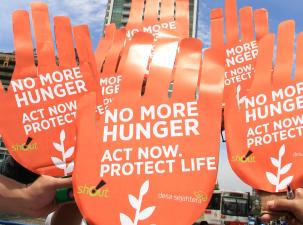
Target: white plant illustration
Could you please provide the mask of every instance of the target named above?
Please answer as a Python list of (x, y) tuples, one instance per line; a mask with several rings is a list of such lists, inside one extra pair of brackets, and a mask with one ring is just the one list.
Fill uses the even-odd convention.
[(56, 157), (51, 157), (51, 159), (55, 166), (60, 169), (64, 170), (64, 176), (67, 176), (68, 174), (73, 172), (74, 166), (74, 161), (73, 161), (68, 164), (67, 164), (66, 160), (71, 157), (74, 153), (75, 147), (73, 146), (69, 148), (65, 151), (65, 149), (64, 142), (66, 138), (65, 131), (63, 130), (61, 130), (60, 135), (60, 144), (55, 142), (53, 142), (53, 144), (54, 148), (62, 154), (62, 159), (60, 159)]
[(274, 173), (266, 172), (266, 176), (269, 182), (276, 187), (276, 192), (278, 192), (287, 188), (287, 187), (292, 181), (294, 177), (295, 176), (289, 176), (284, 179), (281, 182), (281, 176), (288, 173), (292, 166), (292, 163), (289, 163), (282, 167), (282, 159), (285, 154), (285, 145), (282, 145), (279, 151), (279, 157), (278, 159), (271, 157), (271, 162), (277, 169), (277, 175), (272, 174)]
[(141, 210), (142, 201), (144, 196), (148, 191), (149, 187), (149, 180), (146, 180), (141, 187), (139, 197), (138, 199), (134, 196), (130, 194), (128, 196), (130, 204), (136, 211), (135, 217), (134, 220), (130, 220), (132, 219), (128, 216), (122, 213), (120, 213), (120, 219), (121, 225), (138, 225), (138, 222), (146, 219), (150, 217), (153, 213), (156, 207), (154, 206), (149, 207), (143, 210)]
[(240, 105), (244, 103), (246, 98), (246, 96), (240, 97), (241, 87), (240, 83), (237, 87), (237, 94), (236, 95), (238, 108), (240, 109)]

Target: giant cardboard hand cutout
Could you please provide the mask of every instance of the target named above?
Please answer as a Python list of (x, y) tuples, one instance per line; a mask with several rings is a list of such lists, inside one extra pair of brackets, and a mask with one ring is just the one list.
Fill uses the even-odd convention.
[[(153, 36), (146, 33), (137, 33), (129, 44), (127, 56), (121, 59), (124, 66), (117, 71), (124, 76), (119, 95), (115, 99), (110, 108), (101, 119), (95, 120), (95, 95), (87, 95), (80, 101), (77, 119), (77, 150), (75, 171), (73, 179), (75, 198), (82, 213), (90, 224), (141, 225), (148, 224), (192, 224), (201, 214), (208, 204), (216, 181), (218, 161), (219, 139), (219, 134), (221, 122), (221, 108), (223, 93), (224, 63), (224, 53), (209, 49), (205, 51), (203, 66), (201, 67), (202, 58), (201, 43), (198, 39), (184, 39), (179, 43), (160, 40), (155, 44), (153, 57), (149, 65), (151, 51), (153, 46)], [(140, 96), (144, 75), (149, 72), (144, 96)], [(169, 85), (174, 76), (174, 83), (172, 98), (168, 97)], [(194, 98), (199, 87), (199, 99)]]
[[(189, 9), (189, 0), (162, 0), (161, 4), (157, 1), (150, 0), (146, 1), (142, 0), (132, 0), (130, 13), (127, 24), (125, 28), (125, 35), (126, 40), (130, 40), (136, 32), (145, 32), (152, 33), (156, 38), (160, 31), (172, 31), (176, 37), (183, 38), (189, 37), (190, 22)], [(121, 42), (119, 31), (114, 24), (108, 24), (105, 28), (104, 37), (100, 41), (96, 53), (96, 58), (98, 70), (101, 71), (109, 50), (116, 44), (121, 45), (124, 41)]]
[[(221, 48), (225, 47), (226, 51), (225, 93), (224, 95), (226, 99), (234, 89), (244, 90), (250, 87), (251, 83), (251, 78), (253, 77), (255, 69), (254, 68), (258, 52), (258, 42), (264, 35), (268, 33), (268, 12), (264, 9), (258, 9), (253, 11), (252, 7), (245, 7), (239, 10), (240, 19), (238, 23), (237, 0), (225, 0), (225, 19), (223, 16), (223, 11), (221, 8), (213, 9), (211, 13), (211, 43), (212, 47), (217, 47)], [(226, 32), (224, 34), (224, 21), (226, 25), (225, 28)], [(226, 41), (223, 40), (225, 36)]]
[[(189, 37), (190, 22), (189, 9), (189, 0), (162, 0), (161, 3), (157, 1), (150, 0), (146, 1), (142, 0), (131, 0), (131, 6), (130, 13), (126, 27), (125, 26), (127, 40), (131, 39), (135, 33), (140, 32), (145, 32), (152, 33), (156, 38), (160, 31), (164, 30), (168, 30), (173, 31), (175, 35), (181, 38), (185, 38)], [(98, 65), (98, 69), (101, 70), (103, 64), (108, 51), (112, 46), (115, 35), (118, 30), (114, 24), (108, 24), (105, 28), (104, 37), (100, 41), (98, 47), (96, 51), (96, 58)]]
[[(126, 33), (124, 28), (115, 31), (113, 36), (111, 36), (112, 29), (114, 29), (114, 26), (108, 26), (105, 31), (107, 35), (104, 38), (104, 40), (100, 42), (96, 54), (96, 60), (99, 72), (98, 79), (101, 90), (101, 94), (104, 100), (102, 105), (97, 106), (97, 109), (100, 114), (104, 114), (105, 110), (108, 109), (114, 98), (119, 92), (120, 83), (122, 82), (122, 75), (117, 74), (117, 70), (121, 63), (121, 58), (123, 51), (127, 51), (124, 46), (125, 42)], [(98, 52), (102, 50), (102, 53)]]
[(116, 74), (116, 70), (120, 65), (122, 52), (127, 41), (131, 40), (134, 34), (140, 31), (151, 33), (159, 39), (164, 38), (171, 41), (173, 36), (177, 40), (188, 37), (189, 35), (189, 0), (177, 0), (176, 2), (172, 0), (162, 0), (161, 4), (157, 1), (150, 0), (146, 1), (140, 0), (133, 0), (131, 3), (131, 8), (128, 22), (125, 28), (117, 29), (114, 24), (110, 24), (105, 27), (104, 37), (100, 41), (95, 55), (96, 55), (97, 68), (100, 73), (98, 79), (104, 99), (104, 104), (97, 107), (98, 111), (103, 114), (106, 109), (108, 109), (116, 94), (118, 94), (120, 85), (123, 81), (123, 77)]
[(297, 36), (296, 68), (295, 79), (291, 78), (294, 53), (295, 25), (293, 21), (285, 21), (279, 27), (277, 41), (276, 61), (273, 69), (274, 34), (267, 34), (260, 42), (260, 50), (256, 65), (256, 73), (251, 87), (249, 91), (238, 92), (234, 91), (231, 98), (226, 102), (225, 115), (225, 121), (229, 160), (233, 169), (243, 181), (257, 189), (269, 192), (281, 192), (286, 190), (287, 184), (294, 188), (301, 187), (303, 183), (302, 164), (302, 157), (303, 153), (302, 144), (302, 95), (303, 39), (302, 33)]
[(130, 14), (128, 22), (126, 27), (127, 31), (127, 37), (130, 38), (137, 32), (147, 32), (152, 33), (156, 38), (161, 29), (174, 31), (179, 38), (185, 38), (189, 37), (189, 27), (190, 22), (189, 11), (189, 0), (162, 0), (160, 5), (159, 1), (149, 0), (145, 1), (141, 0), (132, 0)]
[[(87, 26), (75, 27), (73, 36), (69, 18), (65, 17), (55, 17), (54, 21), (56, 42), (58, 53), (58, 67), (56, 59), (49, 18), (47, 5), (42, 3), (33, 3), (31, 6), (38, 65), (35, 65), (35, 59), (28, 11), (20, 10), (13, 13), (13, 24), (16, 59), (16, 65), (8, 91), (1, 89), (0, 132), (10, 153), (20, 164), (36, 173), (57, 176), (69, 175), (73, 172), (74, 160), (75, 128), (74, 124), (76, 113), (76, 99), (96, 88), (95, 81), (96, 68)], [(77, 64), (73, 42), (76, 41), (80, 65)]]

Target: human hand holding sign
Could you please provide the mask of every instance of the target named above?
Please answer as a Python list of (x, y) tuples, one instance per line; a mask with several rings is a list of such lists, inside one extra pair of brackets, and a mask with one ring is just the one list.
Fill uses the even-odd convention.
[(276, 60), (273, 71), (273, 59), (274, 41), (275, 39), (273, 34), (266, 35), (259, 43), (259, 54), (256, 65), (256, 73), (251, 87), (249, 91), (244, 91), (237, 94), (235, 90), (230, 99), (226, 102), (225, 115), (225, 121), (229, 160), (233, 169), (242, 180), (256, 189), (271, 192), (284, 192), (289, 184), (294, 189), (302, 186), (303, 182), (302, 165), (303, 149), (301, 148), (303, 139), (302, 136), (302, 97), (303, 39), (303, 35), (299, 34), (297, 38), (296, 67), (295, 79), (291, 79), (294, 54), (293, 54), (295, 35), (295, 25), (293, 20), (281, 23), (278, 30)]
[(48, 176), (40, 176), (35, 182), (31, 184), (26, 186), (16, 181), (0, 175), (0, 208), (1, 212), (16, 213), (23, 215), (34, 217), (41, 217), (45, 216), (59, 208), (61, 206), (55, 200), (55, 196), (57, 188), (71, 187), (72, 183), (71, 179), (65, 178), (55, 178)]
[[(288, 224), (293, 225), (299, 225), (303, 223), (303, 189), (301, 188), (300, 188), (295, 191), (295, 198), (290, 200), (288, 199), (280, 199), (271, 201), (267, 203), (267, 207), (272, 211), (279, 212), (287, 212), (291, 213), (293, 217), (287, 220)], [(266, 214), (261, 217), (261, 219), (265, 222), (269, 222), (274, 219), (271, 214)]]
[[(224, 71), (224, 60), (223, 53), (210, 49), (205, 51), (204, 62), (201, 70), (202, 53), (200, 41), (195, 39), (185, 39), (180, 42), (178, 55), (178, 44), (172, 44), (164, 40), (159, 40), (155, 45), (154, 56), (148, 67), (154, 37), (146, 33), (137, 33), (130, 42), (128, 53), (122, 68), (117, 69), (124, 77), (119, 94), (115, 99), (110, 108), (100, 120), (95, 120), (95, 95), (87, 95), (80, 101), (77, 122), (78, 131), (76, 164), (73, 180), (75, 199), (82, 213), (90, 224), (119, 224), (123, 225), (156, 224), (192, 224), (206, 207), (210, 199), (216, 180), (218, 161), (219, 138)], [(140, 96), (145, 73), (149, 73), (144, 96)], [(172, 97), (168, 97), (169, 84), (174, 77), (174, 86)], [(199, 100), (195, 99), (197, 87), (199, 87)]]
[[(217, 48), (217, 47), (226, 49), (226, 61), (225, 84), (224, 98), (228, 97), (233, 90), (237, 88), (239, 91), (250, 87), (251, 81), (255, 71), (254, 67), (258, 52), (258, 43), (261, 38), (268, 33), (268, 12), (264, 9), (258, 9), (253, 11), (252, 7), (247, 6), (239, 10), (240, 17), (238, 22), (237, 0), (225, 0), (225, 19), (223, 15), (223, 10), (220, 8), (213, 9), (211, 12), (211, 46)], [(224, 34), (224, 23), (226, 24), (225, 28), (226, 32)], [(224, 42), (224, 35), (226, 39)]]
[[(95, 80), (96, 68), (87, 26), (80, 26), (75, 28), (73, 37), (69, 17), (55, 17), (54, 22), (59, 67), (57, 65), (49, 18), (47, 5), (43, 3), (33, 3), (31, 6), (38, 65), (35, 65), (35, 60), (29, 16), (28, 11), (20, 10), (13, 13), (13, 20), (14, 40), (16, 56), (16, 64), (10, 85), (6, 92), (2, 87), (0, 95), (0, 132), (11, 155), (22, 165), (33, 172), (55, 176), (70, 175), (73, 170), (74, 164), (73, 160), (75, 139), (75, 130), (74, 121), (76, 114), (76, 99), (92, 90), (96, 89)], [(76, 61), (75, 50), (73, 43), (74, 39), (77, 45), (77, 51), (80, 62), (79, 67)]]

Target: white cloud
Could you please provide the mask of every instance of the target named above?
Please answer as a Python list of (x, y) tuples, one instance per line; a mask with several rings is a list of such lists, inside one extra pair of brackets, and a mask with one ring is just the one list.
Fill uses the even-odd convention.
[(198, 23), (198, 27), (197, 38), (202, 39), (204, 47), (210, 47), (210, 26), (209, 15), (210, 9), (207, 5), (206, 3), (201, 1), (199, 4), (199, 12)]
[(90, 25), (95, 26), (103, 25), (102, 23), (104, 19), (105, 14), (105, 10), (107, 2), (106, 0), (70, 0), (49, 0), (45, 1), (47, 2), (52, 12), (56, 14), (57, 15), (68, 15), (72, 18), (73, 24), (81, 24), (86, 23)]
[(102, 34), (104, 23), (105, 14), (107, 2), (106, 0), (50, 0), (46, 0), (47, 4), (48, 3), (51, 14), (51, 16), (60, 15), (65, 15), (70, 17), (73, 25), (88, 24), (90, 29), (95, 49), (99, 40), (102, 36)]
[[(70, 17), (73, 25), (85, 24), (89, 25), (92, 36), (92, 40), (95, 48), (96, 48), (98, 42), (102, 35), (107, 0), (45, 0), (44, 2), (48, 4), (51, 18), (54, 16), (58, 16), (62, 15)], [(16, 10), (21, 9), (30, 10), (30, 2), (34, 2), (31, 0), (2, 0), (0, 6), (0, 17), (1, 21), (0, 32), (0, 47), (1, 51), (13, 51), (12, 18), (12, 13)]]
[(12, 51), (13, 47), (12, 22), (12, 12), (18, 9), (27, 9), (30, 1), (28, 0), (21, 1), (15, 0), (2, 0), (0, 6), (0, 18), (1, 22), (0, 31), (0, 51), (8, 52)]

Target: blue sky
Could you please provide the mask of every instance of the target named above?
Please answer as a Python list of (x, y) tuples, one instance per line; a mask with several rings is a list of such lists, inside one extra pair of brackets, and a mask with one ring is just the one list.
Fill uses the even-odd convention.
[[(252, 6), (253, 9), (264, 8), (269, 11), (269, 16), (270, 32), (276, 32), (278, 27), (279, 23), (285, 20), (294, 19), (296, 22), (296, 28), (297, 32), (303, 31), (303, 21), (302, 8), (303, 4), (302, 0), (290, 0), (292, 1), (286, 0), (238, 0), (238, 8), (246, 6)], [(198, 37), (203, 40), (206, 44), (209, 43), (209, 13), (212, 8), (224, 7), (224, 0), (199, 0), (199, 18)]]
[[(102, 33), (103, 27), (103, 21), (105, 13), (106, 0), (45, 0), (43, 1), (49, 4), (51, 16), (58, 15), (66, 15), (71, 17), (73, 25), (84, 24), (89, 24), (92, 36), (94, 47), (96, 48), (99, 39)], [(275, 32), (279, 23), (284, 20), (289, 19), (295, 19), (297, 24), (297, 31), (303, 30), (302, 8), (303, 4), (301, 0), (291, 0), (291, 2), (286, 0), (238, 0), (238, 4), (239, 8), (244, 6), (251, 5), (254, 9), (259, 8), (265, 8), (269, 10), (270, 26), (271, 31)], [(1, 21), (0, 32), (0, 51), (12, 51), (13, 47), (11, 17), (12, 12), (17, 9), (29, 9), (29, 3), (36, 0), (2, 0), (0, 6), (0, 17)], [(210, 9), (217, 7), (224, 7), (224, 0), (199, 0), (199, 18), (198, 37), (203, 40), (205, 44), (209, 44), (209, 15)]]
[[(95, 49), (101, 36), (103, 28), (106, 3), (106, 0), (45, 0), (49, 5), (51, 17), (58, 15), (64, 15), (69, 16), (72, 20), (73, 25), (84, 24), (89, 24), (94, 47)], [(296, 20), (296, 27), (297, 31), (303, 31), (303, 21), (302, 8), (303, 4), (302, 0), (238, 0), (238, 4), (239, 8), (244, 6), (251, 5), (254, 9), (261, 8), (265, 8), (269, 11), (270, 25), (270, 29), (272, 32), (276, 32), (278, 24), (283, 20), (292, 19)], [(34, 1), (26, 0), (1, 0), (0, 9), (0, 19), (1, 23), (0, 28), (0, 51), (9, 52), (13, 51), (12, 27), (11, 20), (11, 15), (14, 10), (19, 9), (29, 9), (29, 3)], [(221, 144), (220, 150), (221, 154), (220, 159), (219, 177), (218, 178), (221, 188), (236, 190), (250, 190), (252, 189), (240, 181), (240, 180), (231, 170), (227, 160), (225, 145)], [(211, 9), (217, 7), (224, 7), (224, 0), (199, 0), (199, 17), (198, 38), (202, 39), (205, 44), (209, 45), (209, 14)]]

